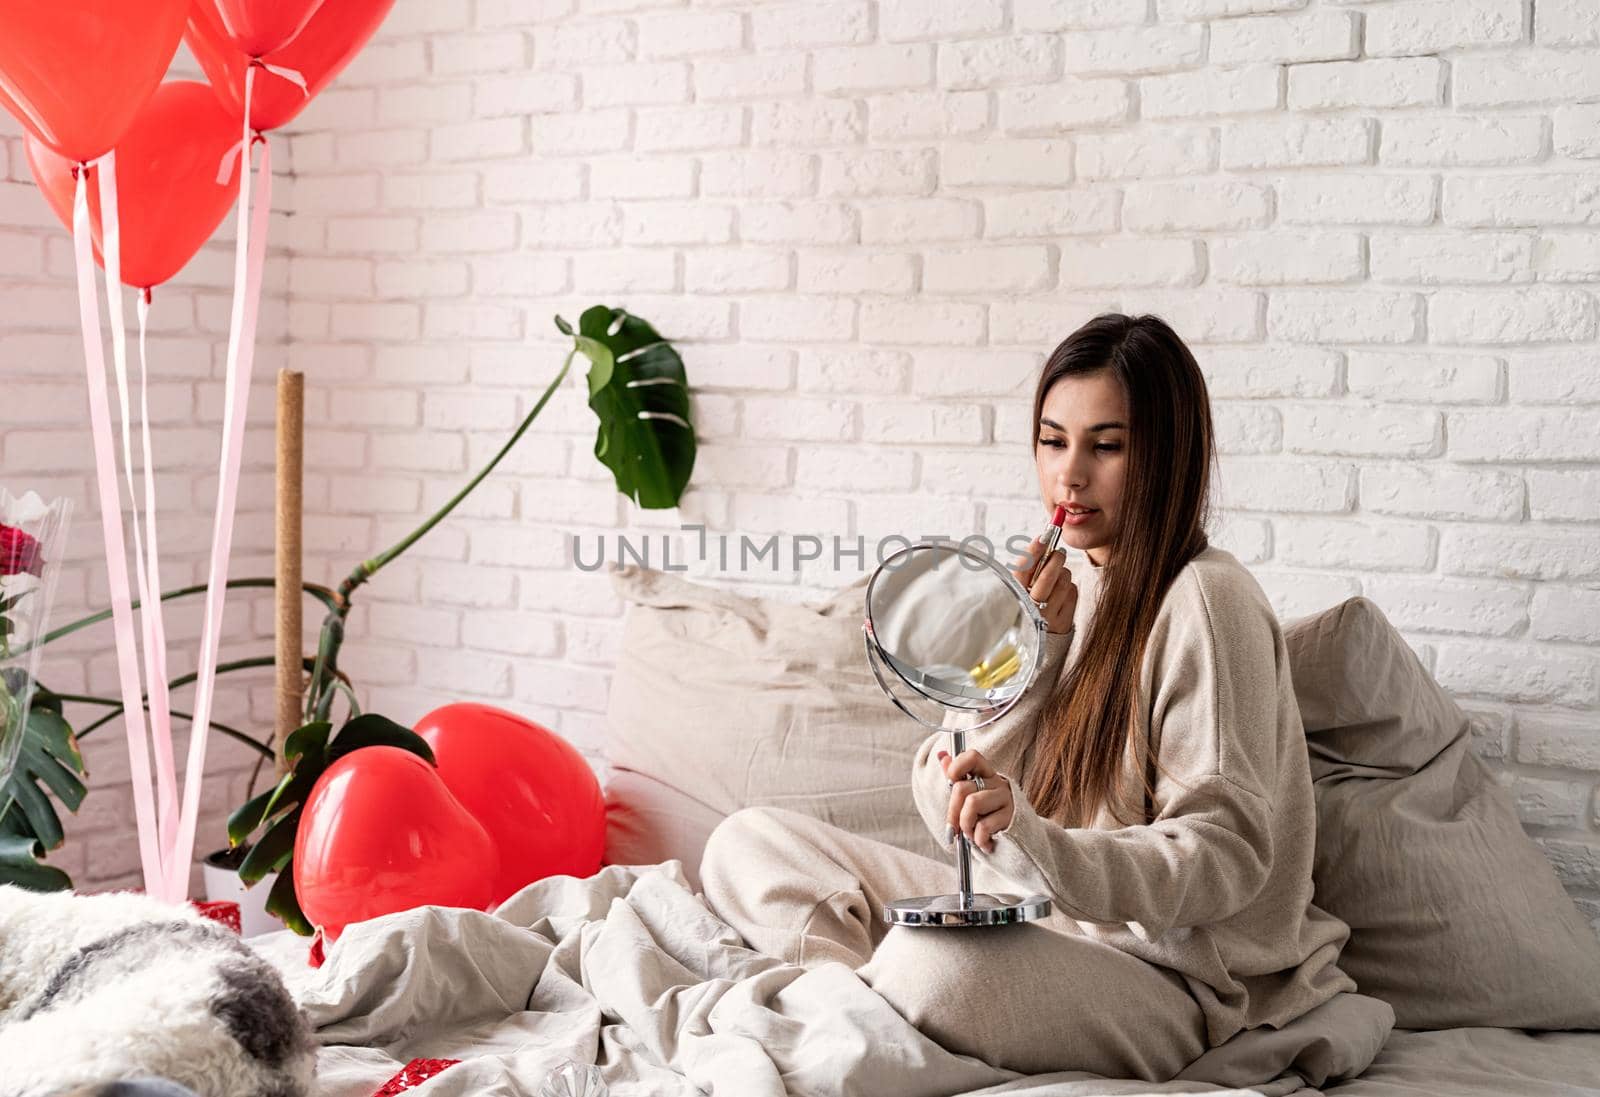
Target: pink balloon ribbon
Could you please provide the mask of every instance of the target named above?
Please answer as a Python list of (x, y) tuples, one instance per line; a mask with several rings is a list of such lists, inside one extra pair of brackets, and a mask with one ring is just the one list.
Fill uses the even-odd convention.
[[(246, 84), (246, 99), (247, 103), (251, 90), (250, 85), (253, 74), (250, 70), (258, 67), (272, 74), (280, 77), (298, 86), (303, 94), (309, 94), (307, 82), (302, 74), (297, 70), (283, 66), (273, 65), (257, 59), (247, 69)], [(244, 150), (249, 145), (242, 143), (229, 148), (219, 162), (216, 178), (218, 186), (225, 186), (231, 179), (235, 164), (239, 161)]]
[(150, 551), (147, 559), (141, 530), (140, 511), (133, 475), (125, 324), (120, 273), (120, 232), (116, 182), (115, 150), (101, 157), (96, 168), (102, 214), (102, 246), (112, 338), (114, 371), (120, 404), (123, 465), (131, 512), (135, 554), (135, 571), (140, 602), (140, 620), (151, 737), (154, 742), (158, 805), (158, 841), (164, 856), (171, 850), (179, 821), (167, 678), (163, 605), (159, 597), (160, 590), (155, 506), (146, 371), (141, 337), (141, 420), (145, 521), (150, 533)]
[(161, 832), (164, 847), (175, 839), (178, 817), (174, 750), (172, 744), (166, 637), (164, 623), (164, 604), (160, 599), (161, 585), (153, 455), (149, 425), (147, 330), (149, 307), (148, 297), (141, 292), (137, 304), (139, 328), (140, 388), (144, 498), (148, 532), (147, 580), (141, 589), (150, 593), (141, 595), (148, 621), (147, 649), (152, 653), (149, 686), (153, 736), (156, 740)]
[[(116, 455), (95, 279), (86, 164), (75, 170), (73, 230), (81, 331), (84, 343), (97, 480), (141, 862), (147, 894), (180, 902), (187, 894), (211, 716), (261, 290), (271, 203), (271, 148), (263, 141), (256, 198), (251, 205), (249, 105), (254, 66), (246, 74), (244, 131), (238, 149), (225, 158), (218, 171), (231, 174), (234, 157), (242, 158), (233, 304), (227, 358), (218, 490), (197, 683), (197, 699), (180, 799), (172, 740), (149, 407), (147, 342), (148, 296), (139, 298), (140, 411), (144, 522), (149, 532), (149, 553), (145, 548), (134, 476), (125, 324), (120, 277), (120, 241), (114, 151), (96, 161), (102, 216), (102, 241), (121, 427), (123, 471), (132, 512), (136, 582), (140, 600), (139, 629), (135, 629)], [(150, 708), (148, 734), (140, 686), (141, 647)], [(303, 86), (298, 73), (262, 66)], [(155, 743), (155, 782), (152, 786), (150, 739)]]
[(198, 815), (200, 791), (213, 703), (216, 670), (241, 461), (270, 210), (271, 177), (270, 146), (263, 138), (257, 194), (252, 207), (249, 165), (252, 134), (249, 124), (254, 65), (246, 72), (234, 289), (226, 369), (222, 444), (196, 698), (177, 834), (166, 863), (170, 888), (186, 891)]
[(261, 68), (272, 74), (288, 81), (298, 86), (304, 96), (309, 96), (308, 84), (303, 74), (298, 70), (285, 66), (272, 64), (258, 58), (254, 60), (253, 65)]
[(147, 892), (159, 896), (168, 895), (167, 875), (158, 838), (139, 674), (139, 653), (134, 629), (119, 488), (100, 327), (87, 192), (86, 165), (77, 166), (73, 214), (73, 236), (81, 330), (84, 345), (92, 438), (96, 463), (96, 478), (113, 620), (141, 861)]

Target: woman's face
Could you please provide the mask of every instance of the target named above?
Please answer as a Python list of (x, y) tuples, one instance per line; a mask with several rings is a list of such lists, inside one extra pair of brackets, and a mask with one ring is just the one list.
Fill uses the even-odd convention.
[[(1060, 542), (1086, 552), (1094, 566), (1103, 567), (1108, 561), (1109, 546), (1118, 525), (1126, 459), (1129, 414), (1125, 394), (1110, 369), (1065, 377), (1053, 383), (1042, 405), (1036, 460), (1042, 499), (1051, 515), (1058, 504), (1069, 507)], [(1071, 511), (1081, 507), (1093, 508), (1091, 513), (1076, 517)]]

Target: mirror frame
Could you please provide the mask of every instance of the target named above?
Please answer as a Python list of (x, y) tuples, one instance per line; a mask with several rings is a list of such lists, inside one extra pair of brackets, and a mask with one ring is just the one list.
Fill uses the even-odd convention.
[[(869, 664), (880, 687), (896, 707), (922, 725), (939, 730), (950, 730), (942, 723), (932, 724), (906, 706), (883, 675), (883, 667), (887, 666), (894, 675), (918, 694), (950, 711), (990, 713), (964, 732), (987, 726), (999, 719), (1016, 704), (1031, 685), (1043, 660), (1048, 625), (1033, 599), (1011, 572), (990, 556), (978, 554), (968, 549), (964, 542), (928, 541), (906, 546), (882, 560), (868, 581), (864, 601), (863, 639)], [(950, 552), (958, 567), (963, 559), (973, 560), (997, 574), (1024, 608), (1026, 617), (1035, 627), (1037, 640), (1034, 654), (1025, 679), (1015, 693), (992, 710), (980, 702), (993, 701), (995, 690), (981, 691), (962, 689), (962, 694), (953, 694), (943, 687), (931, 685), (921, 672), (907, 666), (884, 649), (877, 640), (872, 613), (874, 588), (885, 573), (895, 571), (890, 563), (917, 550), (937, 549)]]

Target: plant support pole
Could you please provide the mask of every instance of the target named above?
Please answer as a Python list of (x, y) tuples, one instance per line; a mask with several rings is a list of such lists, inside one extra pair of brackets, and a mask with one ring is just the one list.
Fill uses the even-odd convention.
[(300, 725), (304, 685), (302, 661), (302, 613), (300, 593), (302, 580), (303, 451), (304, 373), (285, 369), (278, 372), (277, 396), (275, 558), (275, 656), (276, 678), (275, 753), (277, 774), (281, 775), (288, 770), (282, 749), (290, 734)]

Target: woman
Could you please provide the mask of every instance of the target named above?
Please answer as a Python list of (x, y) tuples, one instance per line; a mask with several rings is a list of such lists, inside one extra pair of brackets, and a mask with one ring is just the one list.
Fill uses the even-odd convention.
[[(1000, 721), (967, 734), (973, 748), (950, 758), (941, 732), (923, 742), (912, 769), (915, 800), (931, 831), (948, 846), (957, 827), (972, 840), (975, 889), (1047, 894), (1054, 911), (1045, 923), (965, 930), (881, 926), (884, 901), (952, 890), (954, 868), (790, 812), (749, 808), (724, 821), (710, 839), (701, 871), (707, 900), (756, 947), (807, 965), (836, 959), (848, 963), (911, 1021), (949, 1048), (1025, 1074), (1074, 1069), (1161, 1082), (1244, 1028), (1283, 1025), (1356, 984), (1335, 964), (1349, 927), (1311, 903), (1315, 815), (1306, 749), (1281, 629), (1257, 582), (1231, 554), (1208, 543), (1204, 530), (1214, 454), (1209, 398), (1194, 356), (1164, 321), (1112, 314), (1094, 318), (1063, 341), (1045, 363), (1034, 397), (1033, 442), (1042, 504), (1070, 509), (1061, 540), (1086, 555), (1075, 576), (1057, 551), (1029, 588), (1049, 625), (1039, 680)], [(1037, 541), (1014, 570), (1026, 575)]]

